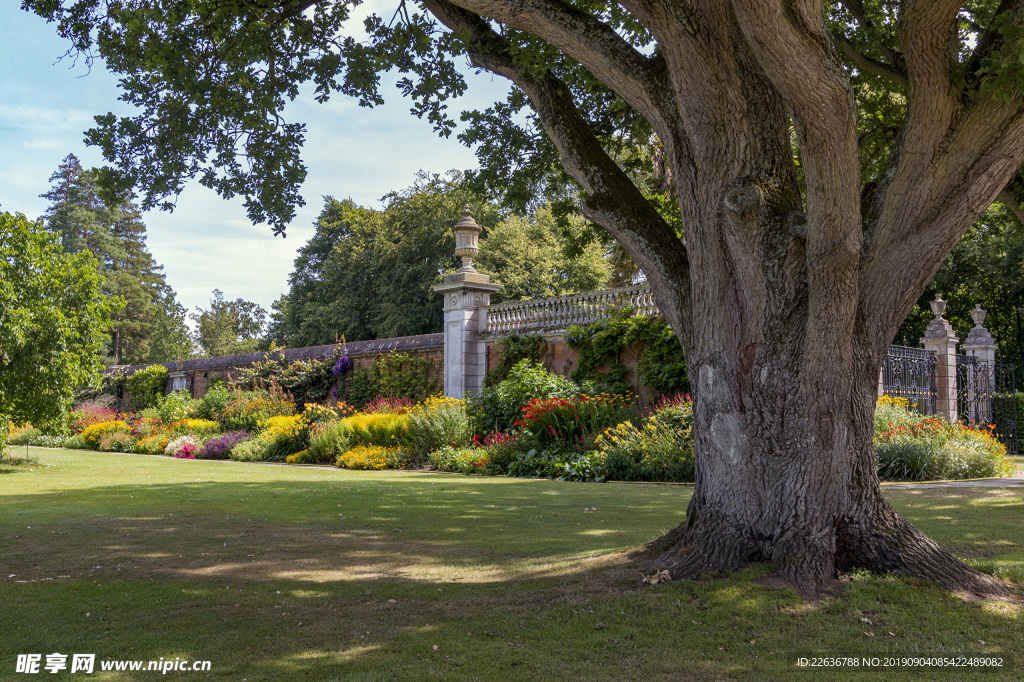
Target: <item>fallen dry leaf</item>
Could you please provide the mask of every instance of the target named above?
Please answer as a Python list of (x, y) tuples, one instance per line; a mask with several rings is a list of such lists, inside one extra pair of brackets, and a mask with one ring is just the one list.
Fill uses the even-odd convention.
[(643, 576), (643, 583), (654, 585), (672, 580), (670, 573), (666, 570), (661, 570), (649, 576)]

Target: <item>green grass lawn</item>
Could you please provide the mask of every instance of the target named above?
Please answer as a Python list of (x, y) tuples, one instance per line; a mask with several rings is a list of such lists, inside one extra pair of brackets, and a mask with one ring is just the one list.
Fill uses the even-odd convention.
[[(985, 652), (1003, 657), (1006, 668), (984, 673), (916, 668), (886, 672), (894, 679), (1018, 679), (1024, 666), (1024, 626), (1018, 604), (966, 602), (933, 585), (859, 574), (846, 579), (841, 596), (810, 605), (788, 590), (751, 583), (771, 568), (757, 567), (720, 579), (639, 587), (640, 569), (626, 554), (681, 522), (691, 487), (590, 484), (402, 472), (362, 472), (81, 452), (29, 449), (37, 463), (0, 468), (0, 679), (31, 679), (14, 673), (16, 653), (97, 653), (97, 659), (212, 660), (211, 673), (168, 673), (185, 678), (209, 677), (241, 680), (546, 679), (775, 679), (795, 673), (811, 680), (865, 677), (863, 672), (800, 671), (793, 665), (798, 656), (939, 656)], [(1024, 489), (954, 488), (887, 492), (899, 510), (928, 533), (977, 565), (1024, 577)], [(97, 673), (89, 679), (155, 679), (160, 673)]]

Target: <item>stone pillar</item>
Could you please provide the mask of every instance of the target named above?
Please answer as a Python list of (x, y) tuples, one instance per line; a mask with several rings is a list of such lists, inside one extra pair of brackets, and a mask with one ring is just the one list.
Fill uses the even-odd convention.
[(478, 253), (478, 237), (481, 229), (476, 223), (468, 205), (453, 229), (456, 239), (456, 254), (462, 258), (463, 266), (456, 273), (445, 277), (444, 283), (432, 288), (444, 296), (444, 395), (460, 399), (466, 394), (476, 395), (481, 391), (486, 369), (486, 344), (480, 337), (487, 329), (487, 312), (490, 302), (490, 295), (501, 289), (500, 285), (490, 283), (489, 276), (477, 272), (472, 265), (472, 258)]
[(976, 359), (978, 364), (971, 368), (974, 373), (972, 384), (976, 392), (971, 401), (972, 405), (977, 405), (977, 413), (970, 415), (972, 421), (982, 423), (990, 423), (993, 417), (992, 404), (992, 394), (995, 390), (995, 369), (997, 345), (989, 331), (983, 326), (987, 313), (979, 304), (970, 312), (975, 325), (970, 331), (962, 348), (965, 354)]
[(938, 296), (930, 305), (935, 316), (926, 329), (925, 334), (920, 341), (924, 348), (936, 353), (936, 414), (954, 423), (957, 419), (956, 347), (959, 340), (949, 322), (942, 317), (947, 304)]

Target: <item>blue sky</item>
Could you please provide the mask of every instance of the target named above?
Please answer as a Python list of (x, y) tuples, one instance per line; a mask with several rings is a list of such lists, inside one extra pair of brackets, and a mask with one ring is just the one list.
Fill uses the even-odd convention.
[[(187, 308), (207, 307), (212, 289), (221, 289), (228, 298), (246, 298), (270, 310), (270, 303), (285, 291), (296, 251), (313, 233), (312, 223), (322, 206), (321, 196), (350, 197), (362, 205), (380, 207), (379, 200), (386, 192), (410, 186), (418, 169), (435, 172), (476, 167), (475, 155), (453, 138), (445, 140), (433, 133), (429, 124), (409, 114), (409, 103), (393, 88), (383, 88), (387, 104), (373, 109), (361, 108), (341, 94), (322, 106), (306, 95), (291, 104), (286, 113), (289, 120), (307, 123), (307, 137), (303, 157), (309, 172), (301, 193), (308, 204), (300, 208), (284, 239), (273, 236), (268, 226), (253, 226), (247, 219), (241, 200), (226, 201), (194, 182), (183, 192), (173, 213), (154, 211), (146, 215), (150, 250), (165, 269), (168, 281)], [(89, 73), (83, 64), (73, 66), (69, 60), (57, 62), (68, 46), (45, 21), (18, 8), (19, 3), (7, 1), (0, 7), (0, 209), (36, 217), (44, 212), (47, 202), (38, 196), (49, 189), (49, 178), (66, 154), (75, 153), (86, 167), (104, 164), (98, 151), (83, 144), (84, 131), (93, 125), (93, 116), (111, 111), (123, 115), (130, 111), (118, 98), (117, 79), (97, 62)], [(486, 106), (507, 93), (508, 83), (485, 74), (474, 74), (465, 68), (471, 86), (466, 97), (449, 105), (453, 112)], [(365, 7), (380, 7), (382, 15), (392, 3), (375, 0)]]

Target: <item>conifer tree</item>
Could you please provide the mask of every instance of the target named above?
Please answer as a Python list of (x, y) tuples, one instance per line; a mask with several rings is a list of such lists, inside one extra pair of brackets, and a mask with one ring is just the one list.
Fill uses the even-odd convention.
[(184, 309), (175, 302), (175, 293), (166, 283), (162, 265), (157, 264), (146, 246), (146, 229), (138, 206), (128, 197), (112, 207), (101, 198), (94, 170), (85, 170), (74, 154), (69, 154), (50, 178), (52, 188), (41, 196), (52, 202), (44, 215), (47, 229), (57, 235), (65, 253), (90, 252), (100, 262), (104, 294), (120, 299), (122, 305), (111, 316), (106, 354), (109, 364), (129, 364), (176, 359), (161, 353), (172, 353), (177, 357), (188, 354), (191, 349), (184, 321)]

